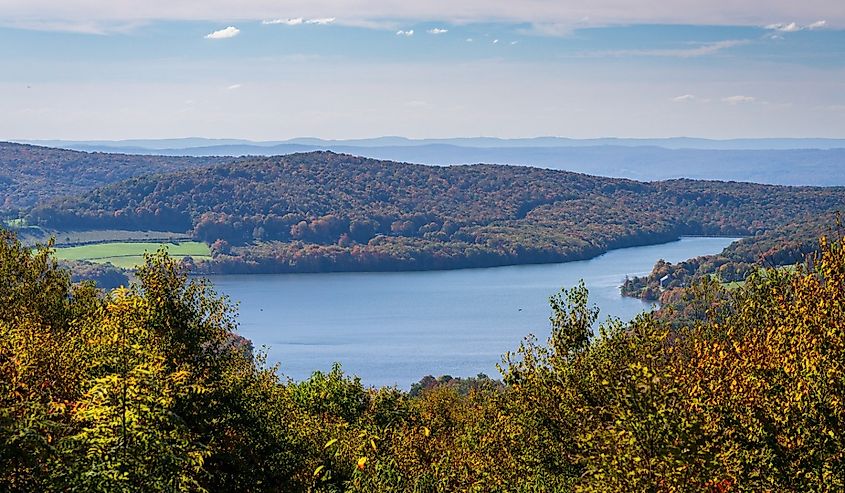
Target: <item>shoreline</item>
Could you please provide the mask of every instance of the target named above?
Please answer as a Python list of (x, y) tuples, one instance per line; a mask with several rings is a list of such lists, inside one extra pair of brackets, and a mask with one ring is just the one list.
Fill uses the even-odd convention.
[[(730, 238), (737, 241), (745, 237), (733, 235), (680, 235), (668, 241), (645, 242), (617, 248), (609, 248), (595, 254), (559, 261), (516, 262), (504, 263), (494, 265), (428, 269), (424, 268), (408, 269), (344, 269), (320, 271), (303, 271), (273, 272), (252, 271), (248, 272), (201, 272), (193, 271), (189, 272), (189, 276), (206, 278), (240, 276), (304, 275), (355, 274), (413, 273), (418, 272), (444, 272), (482, 270), (524, 266), (545, 265), (556, 265), (589, 261), (611, 252), (620, 251), (628, 249), (664, 245), (681, 241), (685, 238)], [(660, 259), (654, 259), (655, 262)]]

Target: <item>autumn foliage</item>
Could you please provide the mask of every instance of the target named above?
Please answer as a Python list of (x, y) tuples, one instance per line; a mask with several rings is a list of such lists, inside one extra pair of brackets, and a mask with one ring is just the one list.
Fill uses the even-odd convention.
[(653, 244), (677, 239), (681, 235), (753, 235), (841, 208), (845, 200), (845, 188), (791, 187), (747, 183), (677, 180), (650, 183), (524, 166), (478, 165), (440, 167), (384, 161), (327, 152), (313, 152), (273, 157), (253, 157), (211, 166), (135, 177), (75, 195), (40, 201), (27, 215), (29, 223), (55, 230), (151, 230), (187, 233), (213, 247), (213, 262), (196, 263), (200, 271), (222, 273), (430, 270), (583, 260), (616, 248)]
[(32, 253), (7, 235), (0, 247), (0, 489), (14, 491), (300, 491), (529, 492), (842, 491), (845, 487), (845, 251), (841, 240), (822, 239), (812, 261), (793, 270), (756, 270), (743, 286), (725, 293), (717, 282), (705, 282), (686, 289), (700, 314), (681, 326), (645, 313), (630, 323), (608, 320), (594, 333), (598, 312), (589, 306), (587, 290), (581, 285), (552, 298), (551, 334), (545, 343), (531, 337), (501, 361), (503, 385), (423, 385), (412, 395), (394, 388), (367, 388), (337, 367), (301, 382), (285, 381), (233, 333), (235, 326), (229, 306), (202, 283), (188, 281), (164, 255), (150, 256), (136, 286), (104, 294), (87, 285), (74, 286), (45, 250)]

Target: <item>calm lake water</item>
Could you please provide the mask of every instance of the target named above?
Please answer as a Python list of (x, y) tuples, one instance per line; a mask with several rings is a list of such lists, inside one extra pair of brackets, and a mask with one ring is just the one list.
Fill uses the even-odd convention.
[(240, 334), (252, 340), (256, 347), (267, 346), (270, 362), (280, 362), (282, 373), (300, 381), (316, 370), (328, 370), (334, 361), (341, 362), (345, 371), (360, 376), (366, 385), (397, 385), (404, 390), (425, 375), (475, 376), (479, 371), (498, 378), (495, 366), (505, 352), (515, 350), (526, 335), (532, 333), (543, 341), (549, 336), (549, 297), (564, 287), (572, 287), (583, 279), (590, 291), (590, 300), (601, 309), (600, 320), (612, 315), (626, 321), (651, 306), (638, 300), (620, 297), (619, 286), (626, 275), (646, 275), (660, 257), (672, 263), (701, 255), (718, 253), (736, 238), (685, 237), (673, 243), (615, 250), (591, 260), (566, 263), (428, 272), (256, 275), (210, 276), (218, 291), (239, 302)]

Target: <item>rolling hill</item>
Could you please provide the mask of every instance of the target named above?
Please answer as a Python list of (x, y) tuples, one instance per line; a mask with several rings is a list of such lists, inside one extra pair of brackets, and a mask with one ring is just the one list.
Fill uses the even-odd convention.
[(845, 188), (793, 187), (728, 182), (677, 180), (649, 183), (531, 167), (488, 165), (436, 167), (369, 159), (324, 151), (277, 157), (259, 158), (165, 174), (139, 176), (77, 196), (50, 200), (32, 209), (29, 222), (57, 230), (88, 229), (162, 229), (190, 233), (194, 238), (213, 245), (213, 261), (202, 268), (222, 272), (312, 272), (317, 271), (439, 269), (561, 261), (588, 258), (612, 248), (660, 242), (685, 234), (751, 235), (845, 206)]
[(256, 142), (228, 139), (184, 139), (83, 142), (52, 141), (47, 144), (87, 151), (99, 151), (146, 155), (193, 156), (269, 156), (325, 150), (379, 159), (437, 165), (488, 163), (536, 166), (598, 175), (649, 181), (682, 178), (741, 181), (787, 185), (838, 186), (845, 185), (845, 140), (829, 139), (738, 139), (722, 141), (686, 138), (660, 139), (589, 139), (581, 140), (546, 137), (525, 139), (464, 138), (460, 139), (408, 139), (397, 137), (383, 137), (374, 139), (332, 140), (302, 138), (276, 142)]
[(4, 142), (0, 142), (0, 212), (7, 212), (30, 207), (41, 201), (59, 196), (78, 194), (106, 184), (117, 182), (131, 177), (145, 174), (174, 171), (228, 161), (233, 158), (184, 157), (133, 155), (96, 152), (91, 153)]

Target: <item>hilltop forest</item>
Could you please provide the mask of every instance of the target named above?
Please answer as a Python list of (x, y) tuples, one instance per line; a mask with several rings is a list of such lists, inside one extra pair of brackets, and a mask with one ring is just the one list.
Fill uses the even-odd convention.
[(611, 319), (592, 332), (599, 313), (589, 305), (587, 289), (580, 285), (551, 298), (550, 334), (545, 342), (532, 337), (503, 358), (501, 384), (482, 377), (455, 384), (424, 379), (411, 395), (394, 388), (367, 388), (337, 367), (300, 382), (284, 381), (247, 342), (236, 336), (233, 309), (201, 280), (190, 281), (165, 254), (147, 257), (134, 286), (103, 293), (88, 283), (74, 285), (45, 248), (33, 251), (5, 232), (0, 247), (0, 490), (54, 492), (236, 491), (241, 492), (604, 492), (608, 491), (837, 492), (845, 489), (845, 254), (841, 240), (821, 240), (811, 262), (794, 270), (754, 271), (743, 286), (729, 292), (707, 279), (686, 289), (691, 304), (701, 308), (694, 319), (678, 325), (646, 313), (626, 324)]
[(151, 173), (172, 171), (235, 160), (231, 158), (212, 158), (141, 156), (98, 152), (91, 153), (4, 142), (0, 142), (0, 214), (27, 209), (42, 201), (59, 196), (79, 194), (103, 185), (124, 180), (130, 177)]
[(56, 230), (112, 229), (187, 232), (194, 238), (212, 245), (213, 261), (195, 264), (194, 269), (207, 272), (290, 272), (439, 269), (563, 261), (588, 258), (614, 248), (667, 241), (684, 234), (754, 235), (841, 208), (845, 202), (845, 188), (791, 187), (742, 183), (677, 180), (649, 183), (527, 167), (488, 165), (438, 167), (381, 161), (321, 151), (273, 158), (255, 158), (163, 174), (138, 176), (77, 195), (45, 201), (30, 210), (28, 222)]

